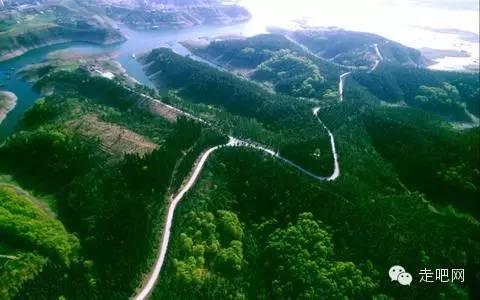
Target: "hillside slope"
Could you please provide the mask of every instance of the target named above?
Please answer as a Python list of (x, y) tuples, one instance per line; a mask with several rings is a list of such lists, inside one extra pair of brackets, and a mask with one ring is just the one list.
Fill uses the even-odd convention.
[(111, 1), (101, 1), (104, 7), (107, 15), (131, 27), (138, 29), (182, 28), (198, 25), (225, 25), (235, 23), (244, 22), (250, 19), (251, 15), (246, 9), (238, 5), (232, 4), (224, 4), (219, 1), (213, 0), (195, 0), (191, 1), (167, 0), (131, 1), (118, 1), (112, 5)]
[[(50, 289), (59, 292), (58, 296), (65, 295), (71, 292), (72, 285), (66, 283), (61, 276), (71, 276), (79, 281), (87, 280), (90, 271), (82, 266), (84, 262), (80, 252), (80, 243), (77, 237), (67, 232), (62, 224), (41, 206), (41, 201), (13, 183), (8, 183), (1, 181), (0, 187), (0, 298), (5, 299), (15, 298), (20, 292), (28, 298), (32, 296), (28, 291), (31, 286), (41, 287), (46, 284), (50, 284)], [(45, 297), (44, 291), (40, 289), (35, 289), (36, 297)], [(83, 274), (75, 273), (75, 269), (82, 270)], [(78, 295), (83, 294), (79, 290)]]
[[(361, 67), (372, 68), (378, 59), (397, 64), (416, 66), (425, 66), (431, 62), (421, 55), (420, 51), (405, 46), (398, 43), (375, 34), (369, 33), (350, 31), (334, 28), (313, 28), (289, 32), (287, 35), (299, 43), (304, 45), (312, 52), (324, 58), (339, 64)], [(378, 47), (379, 53), (377, 51), (376, 47)]]
[(21, 55), (29, 50), (49, 45), (75, 41), (99, 44), (110, 44), (125, 41), (125, 37), (106, 20), (106, 19), (81, 5), (74, 0), (63, 1), (51, 0), (46, 1), (37, 2), (28, 9), (18, 9), (14, 6), (10, 6), (0, 17), (0, 61), (5, 60)]

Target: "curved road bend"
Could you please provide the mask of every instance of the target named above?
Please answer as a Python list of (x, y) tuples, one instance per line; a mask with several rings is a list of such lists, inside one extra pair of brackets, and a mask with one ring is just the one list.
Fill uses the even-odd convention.
[(339, 84), (339, 89), (338, 87), (339, 93), (339, 101), (342, 102), (343, 102), (344, 96), (343, 98), (343, 94), (345, 82), (346, 77), (351, 74), (351, 72), (347, 72), (340, 75)]
[[(186, 194), (193, 186), (197, 180), (207, 160), (213, 152), (224, 147), (246, 147), (262, 151), (276, 158), (297, 169), (303, 173), (318, 180), (325, 181), (332, 181), (338, 178), (340, 174), (340, 171), (336, 149), (333, 135), (323, 123), (319, 120), (322, 125), (327, 131), (329, 135), (332, 148), (332, 152), (334, 157), (334, 171), (332, 175), (328, 177), (324, 177), (318, 176), (287, 159), (282, 157), (276, 152), (270, 149), (251, 143), (237, 139), (233, 137), (229, 137), (229, 142), (223, 145), (215, 146), (207, 150), (199, 159), (193, 172), (188, 181), (185, 185), (175, 197), (169, 206), (161, 244), (158, 258), (148, 280), (146, 285), (142, 289), (134, 298), (137, 300), (144, 300), (150, 295), (158, 278), (165, 259), (168, 248), (173, 218), (176, 207)], [(314, 108), (314, 114), (318, 119), (317, 115), (319, 108)]]
[[(334, 136), (327, 126), (322, 122), (318, 116), (319, 109), (321, 108), (317, 107), (313, 109), (313, 114), (327, 132), (329, 136), (334, 163), (334, 169), (332, 173), (329, 177), (325, 177), (319, 176), (307, 170), (295, 163), (281, 156), (277, 152), (257, 144), (240, 140), (230, 136), (227, 144), (212, 147), (202, 154), (188, 181), (174, 198), (169, 206), (160, 249), (158, 258), (145, 286), (143, 286), (140, 292), (134, 296), (134, 300), (143, 300), (147, 298), (153, 290), (155, 284), (159, 277), (166, 255), (168, 248), (173, 218), (175, 210), (178, 204), (183, 198), (187, 192), (191, 189), (197, 180), (206, 162), (212, 153), (221, 148), (226, 147), (246, 147), (262, 151), (278, 159), (305, 174), (319, 181), (335, 181), (340, 175), (340, 167), (335, 142)], [(182, 114), (205, 124), (209, 125), (206, 121), (183, 111), (177, 108), (164, 103), (146, 94), (136, 92), (132, 89), (127, 89), (148, 99), (159, 103)], [(346, 77), (352, 72), (348, 72), (340, 75), (339, 86), (339, 101), (343, 103), (343, 90)]]
[[(147, 283), (142, 289), (140, 293), (135, 296), (135, 299), (142, 300), (146, 298), (151, 292), (158, 278), (165, 259), (171, 232), (171, 227), (174, 213), (176, 207), (180, 201), (195, 183), (205, 163), (210, 155), (222, 146), (215, 146), (206, 151), (201, 157), (197, 165), (187, 183), (175, 197), (171, 203), (169, 207), (163, 234), (161, 246), (158, 259)], [(229, 145), (232, 141), (231, 139), (227, 145)]]
[(213, 147), (207, 150), (200, 158), (191, 176), (186, 184), (174, 198), (169, 207), (165, 225), (160, 249), (158, 258), (148, 280), (146, 285), (142, 289), (135, 297), (136, 300), (142, 300), (147, 298), (150, 293), (151, 293), (158, 278), (165, 259), (170, 237), (173, 218), (176, 207), (186, 194), (193, 186), (197, 180), (207, 160), (212, 153), (221, 148), (226, 147), (246, 147), (262, 151), (278, 159), (295, 168), (305, 174), (321, 181), (334, 181), (340, 176), (340, 169), (338, 159), (338, 155), (336, 151), (334, 136), (318, 117), (318, 112), (320, 108), (314, 108), (313, 113), (322, 125), (327, 130), (330, 140), (334, 161), (334, 170), (331, 176), (327, 177), (318, 176), (287, 159), (282, 157), (276, 152), (265, 147), (237, 139), (233, 137), (229, 137), (229, 142), (226, 144)]
[(373, 46), (374, 46), (375, 51), (377, 58), (374, 65), (370, 71), (370, 73), (374, 71), (375, 71), (378, 66), (384, 59), (380, 52), (379, 47), (378, 49), (378, 44), (375, 43)]

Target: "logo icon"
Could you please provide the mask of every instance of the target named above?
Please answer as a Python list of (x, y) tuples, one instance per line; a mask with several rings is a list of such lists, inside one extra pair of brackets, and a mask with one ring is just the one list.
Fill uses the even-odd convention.
[(397, 266), (392, 266), (389, 271), (389, 276), (391, 279), (391, 281), (397, 281), (398, 277), (400, 273), (405, 273), (405, 269), (401, 266), (395, 265)]
[(388, 273), (391, 280), (392, 281), (397, 281), (399, 284), (404, 285), (410, 285), (413, 279), (411, 274), (405, 271), (406, 270), (402, 266), (396, 265), (390, 268)]
[(404, 272), (399, 274), (397, 280), (401, 285), (410, 285), (413, 279), (412, 280), (412, 275), (409, 273)]

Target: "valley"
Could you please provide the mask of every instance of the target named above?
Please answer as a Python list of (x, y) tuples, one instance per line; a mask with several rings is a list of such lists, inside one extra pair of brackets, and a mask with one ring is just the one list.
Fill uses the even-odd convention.
[[(308, 29), (261, 34), (243, 38), (230, 33), (244, 27), (240, 24), (223, 27), (208, 27), (200, 19), (184, 25), (180, 19), (206, 6), (219, 5), (213, 1), (172, 1), (168, 4), (151, 1), (152, 11), (169, 11), (189, 6), (173, 23), (130, 23), (120, 19), (118, 35), (129, 37), (123, 44), (102, 46), (67, 43), (36, 50), (0, 64), (3, 89), (14, 92), (19, 99), (13, 109), (13, 94), (0, 94), (6, 117), (1, 125), (0, 168), (0, 279), (0, 298), (11, 299), (333, 299), (431, 299), (444, 298), (473, 299), (480, 293), (476, 280), (480, 264), (479, 181), (478, 74), (444, 72), (425, 69), (430, 62), (416, 50), (375, 35), (341, 30)], [(407, 288), (391, 282), (384, 272), (397, 261), (413, 273), (422, 268), (449, 266), (465, 268), (465, 282), (426, 286), (416, 282)], [(112, 8), (132, 9), (139, 2), (119, 0)], [(160, 29), (177, 23), (181, 30)], [(118, 26), (106, 19), (108, 29)], [(157, 30), (142, 32), (129, 27)], [(96, 7), (87, 2), (84, 9)]]

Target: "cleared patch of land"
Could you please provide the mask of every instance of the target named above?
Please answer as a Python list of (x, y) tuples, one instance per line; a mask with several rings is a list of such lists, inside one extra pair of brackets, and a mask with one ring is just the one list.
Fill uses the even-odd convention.
[(152, 114), (155, 115), (163, 117), (166, 120), (172, 123), (176, 122), (176, 121), (178, 117), (183, 115), (182, 111), (178, 110), (171, 106), (166, 104), (159, 101), (155, 101), (151, 99), (144, 99), (143, 101), (139, 102), (139, 106), (142, 107)]
[(101, 121), (96, 114), (87, 114), (79, 119), (67, 122), (67, 126), (77, 131), (82, 135), (98, 137), (100, 140), (103, 150), (108, 153), (113, 155), (136, 154), (141, 156), (150, 153), (159, 146), (143, 136), (121, 126), (114, 124)]

